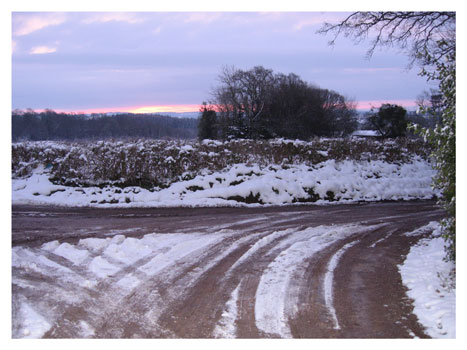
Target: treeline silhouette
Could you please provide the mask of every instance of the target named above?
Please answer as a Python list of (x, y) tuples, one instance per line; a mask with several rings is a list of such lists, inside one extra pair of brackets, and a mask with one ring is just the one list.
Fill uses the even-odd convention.
[(69, 113), (58, 113), (52, 110), (46, 110), (39, 113), (29, 109), (25, 111), (15, 109), (12, 113), (12, 141), (68, 140), (90, 139), (88, 140), (130, 138), (147, 138), (158, 139), (165, 138), (192, 139), (197, 137), (197, 118), (178, 118), (155, 114), (133, 114), (129, 113), (113, 115), (101, 114), (93, 114), (89, 115)]
[(291, 73), (287, 75), (274, 72), (261, 66), (257, 66), (245, 71), (234, 67), (224, 67), (218, 78), (220, 85), (214, 88), (211, 94), (211, 101), (202, 103), (198, 135), (200, 139), (259, 139), (282, 138), (307, 140), (313, 137), (344, 137), (350, 135), (358, 126), (356, 104), (335, 91), (321, 88), (302, 80), (298, 75)]

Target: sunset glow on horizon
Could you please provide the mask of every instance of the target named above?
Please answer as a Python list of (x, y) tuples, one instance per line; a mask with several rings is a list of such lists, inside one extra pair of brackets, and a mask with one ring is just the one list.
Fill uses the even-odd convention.
[(79, 109), (51, 109), (56, 112), (61, 113), (78, 113), (91, 114), (114, 113), (118, 112), (125, 113), (141, 114), (150, 113), (164, 113), (162, 112), (175, 113), (198, 112), (200, 108), (200, 105), (190, 104), (182, 104), (178, 105), (165, 105), (143, 106), (117, 107), (103, 107), (99, 108)]
[[(122, 107), (95, 108), (75, 110), (67, 109), (52, 109), (56, 112), (61, 113), (78, 113), (91, 114), (114, 113), (119, 112), (123, 113), (142, 114), (173, 113), (186, 113), (199, 112), (201, 105), (193, 104), (182, 104), (178, 105), (157, 105)], [(373, 108), (378, 108), (384, 104), (395, 104), (403, 107), (407, 109), (415, 109), (417, 106), (416, 101), (412, 100), (371, 100), (367, 101), (356, 101), (356, 110), (369, 110)]]
[(150, 106), (146, 106), (138, 107), (134, 109), (128, 110), (128, 112), (133, 113), (153, 113), (170, 112), (181, 113), (190, 112), (194, 112), (199, 111), (200, 107), (200, 105), (196, 105), (191, 104), (187, 105), (168, 105)]

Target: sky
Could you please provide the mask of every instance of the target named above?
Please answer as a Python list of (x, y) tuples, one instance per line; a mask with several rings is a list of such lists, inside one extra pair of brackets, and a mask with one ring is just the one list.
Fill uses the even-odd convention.
[(67, 112), (181, 112), (198, 111), (201, 103), (210, 99), (212, 90), (219, 85), (218, 77), (223, 66), (233, 66), (240, 69), (249, 69), (259, 65), (279, 73), (295, 73), (304, 80), (319, 87), (334, 90), (357, 103), (358, 110), (378, 107), (383, 103), (397, 103), (409, 109), (414, 108), (416, 98), (431, 87), (423, 77), (418, 76), (419, 67), (408, 68), (409, 58), (397, 48), (376, 50), (370, 60), (366, 58), (369, 42), (358, 45), (341, 36), (333, 47), (328, 44), (332, 36), (315, 33), (326, 22), (337, 22), (347, 15), (343, 12), (158, 12), (100, 12), (11, 12), (12, 40), (12, 109), (50, 109)]

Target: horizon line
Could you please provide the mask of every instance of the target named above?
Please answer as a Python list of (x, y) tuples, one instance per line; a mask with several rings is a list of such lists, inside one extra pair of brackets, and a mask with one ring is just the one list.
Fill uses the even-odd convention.
[[(41, 108), (33, 109), (35, 112), (42, 111), (49, 109), (59, 113), (93, 114), (118, 113), (146, 114), (159, 113), (192, 113), (200, 111), (201, 104), (179, 104), (177, 105), (149, 105), (141, 106), (119, 107), (106, 107), (82, 109), (76, 109), (60, 108), (56, 109), (52, 108)], [(398, 100), (369, 100), (355, 101), (356, 106), (355, 110), (370, 110), (373, 108), (378, 108), (384, 104), (394, 104), (399, 105), (405, 108), (414, 108), (418, 106), (415, 100), (403, 99)]]

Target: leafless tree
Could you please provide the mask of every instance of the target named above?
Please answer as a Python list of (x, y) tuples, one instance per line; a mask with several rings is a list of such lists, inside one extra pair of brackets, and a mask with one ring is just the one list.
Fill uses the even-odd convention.
[[(351, 38), (354, 42), (359, 43), (364, 40), (370, 39), (370, 46), (366, 55), (371, 58), (377, 46), (396, 46), (408, 52), (412, 64), (417, 61), (424, 64), (424, 53), (428, 52), (438, 60), (448, 55), (455, 49), (456, 23), (456, 12), (356, 12), (351, 14), (338, 24), (325, 23), (318, 33), (324, 34), (331, 33), (335, 34), (329, 44), (333, 45), (340, 35)], [(441, 47), (436, 43), (442, 40), (448, 44)]]
[(229, 67), (224, 67), (219, 77), (220, 85), (213, 93), (215, 103), (222, 118), (228, 118), (234, 120), (234, 124), (239, 128), (244, 129), (240, 132), (245, 135), (237, 135), (249, 138), (253, 137), (254, 125), (258, 121), (261, 116), (268, 99), (268, 95), (274, 83), (274, 76), (271, 70), (258, 66), (246, 71)]

